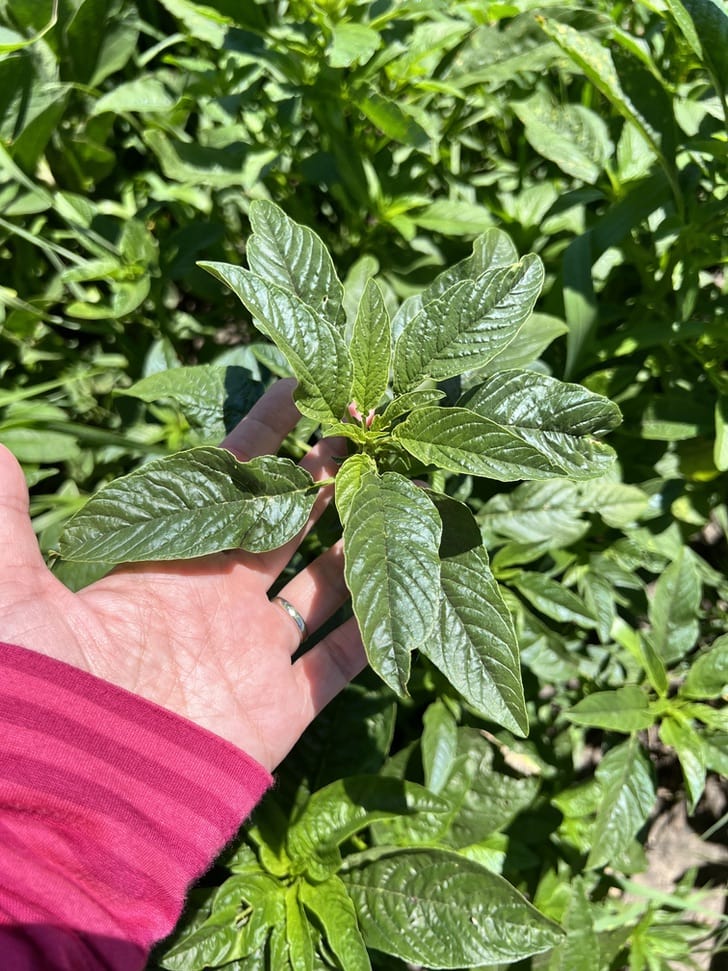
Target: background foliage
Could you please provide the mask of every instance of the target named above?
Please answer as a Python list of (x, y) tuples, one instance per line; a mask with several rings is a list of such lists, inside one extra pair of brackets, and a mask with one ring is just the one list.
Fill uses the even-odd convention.
[[(476, 234), (498, 225), (546, 264), (546, 283), (534, 329), (533, 366), (613, 398), (626, 418), (609, 440), (620, 456), (617, 474), (592, 483), (530, 483), (506, 488), (453, 475), (433, 484), (470, 503), (518, 630), (532, 730), (526, 742), (476, 718), (432, 669), (421, 663), (404, 704), (364, 677), (315, 724), (280, 772), (280, 785), (232, 854), (193, 895), (186, 925), (156, 958), (160, 967), (263, 967), (264, 957), (236, 957), (230, 935), (243, 936), (221, 883), (246, 871), (252, 852), (268, 863), (288, 824), (321, 787), (361, 773), (421, 783), (452, 801), (444, 818), (368, 820), (340, 847), (344, 857), (393, 842), (412, 851), (453, 854), (503, 875), (569, 932), (564, 942), (529, 963), (549, 970), (666, 969), (719, 958), (726, 924), (709, 915), (702, 859), (724, 859), (726, 801), (718, 781), (728, 766), (726, 579), (728, 392), (726, 293), (728, 14), (724, 0), (642, 0), (634, 3), (476, 2), (234, 2), (230, 0), (59, 0), (56, 18), (51, 0), (0, 0), (0, 438), (24, 462), (41, 544), (51, 559), (61, 524), (97, 487), (152, 456), (216, 439), (250, 402), (233, 402), (213, 369), (198, 369), (199, 394), (176, 398), (143, 381), (175, 367), (241, 365), (263, 386), (284, 368), (278, 354), (253, 335), (237, 301), (195, 264), (199, 260), (242, 261), (251, 199), (268, 198), (318, 232), (352, 282), (378, 268), (393, 301), (419, 291), (442, 267), (466, 255)], [(649, 842), (660, 818), (684, 805), (710, 851), (656, 888)], [(374, 968), (404, 968), (401, 957), (384, 956), (381, 939), (361, 922)], [(318, 930), (310, 940), (312, 967), (342, 964)], [(185, 946), (204, 923), (220, 929), (218, 953)], [(59, 574), (73, 587), (92, 579), (90, 572), (58, 563)], [(305, 421), (287, 443), (287, 455), (299, 456), (307, 438)], [(325, 522), (300, 555), (306, 559), (327, 542)]]

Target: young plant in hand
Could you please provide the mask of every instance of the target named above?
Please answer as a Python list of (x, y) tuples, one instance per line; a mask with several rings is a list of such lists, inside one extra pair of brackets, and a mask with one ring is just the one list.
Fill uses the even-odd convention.
[[(583, 480), (603, 475), (615, 460), (613, 450), (598, 438), (620, 424), (617, 405), (583, 388), (525, 368), (533, 356), (524, 337), (544, 280), (538, 256), (519, 257), (508, 235), (494, 228), (476, 239), (471, 256), (440, 273), (422, 293), (404, 300), (392, 317), (377, 281), (369, 278), (359, 294), (346, 293), (327, 250), (313, 231), (292, 221), (274, 204), (256, 200), (249, 211), (253, 232), (247, 244), (248, 269), (224, 263), (200, 264), (238, 295), (260, 330), (285, 357), (298, 383), (294, 396), (299, 412), (320, 425), (322, 436), (342, 436), (349, 445), (335, 480), (335, 500), (343, 531), (347, 586), (371, 666), (397, 694), (406, 694), (414, 650), (423, 652), (478, 713), (521, 735), (528, 731), (515, 630), (493, 575), (477, 523), (465, 503), (412, 482), (439, 470), (506, 481), (553, 478)], [(100, 490), (66, 526), (60, 553), (69, 560), (109, 563), (187, 558), (235, 548), (261, 553), (284, 545), (304, 527), (321, 484), (289, 459), (270, 455), (241, 463), (225, 449), (203, 446), (155, 460)]]

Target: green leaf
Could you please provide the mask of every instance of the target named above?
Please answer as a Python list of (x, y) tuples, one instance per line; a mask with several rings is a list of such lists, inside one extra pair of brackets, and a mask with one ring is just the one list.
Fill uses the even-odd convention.
[(228, 21), (210, 6), (195, 3), (190, 0), (160, 0), (161, 4), (175, 17), (179, 19), (191, 37), (211, 44), (214, 49), (222, 48), (227, 30), (225, 25)]
[(378, 50), (382, 43), (382, 39), (379, 33), (375, 30), (362, 24), (352, 23), (339, 23), (334, 26), (332, 33), (332, 42), (327, 51), (327, 58), (331, 67), (335, 68), (350, 67), (356, 64), (363, 65)]
[(538, 257), (530, 254), (514, 265), (487, 270), (474, 281), (466, 280), (456, 284), (428, 303), (407, 323), (395, 345), (394, 358), (394, 386), (401, 391), (411, 390), (427, 377), (441, 380), (485, 365), (512, 341), (530, 314), (543, 284), (543, 267)]
[(248, 369), (237, 366), (220, 366), (207, 364), (184, 367), (176, 367), (150, 374), (119, 393), (149, 402), (170, 399), (177, 403), (182, 413), (192, 426), (200, 428), (210, 443), (217, 442), (243, 418), (263, 392), (262, 383), (254, 380)]
[(335, 498), (337, 510), (342, 524), (346, 524), (353, 499), (361, 487), (363, 479), (369, 474), (378, 472), (375, 460), (365, 453), (354, 453), (344, 461), (337, 473), (335, 481)]
[(288, 955), (291, 966), (298, 971), (314, 971), (314, 947), (312, 937), (312, 929), (304, 911), (302, 903), (299, 898), (300, 881), (288, 886), (285, 898), (286, 926), (286, 938), (288, 946)]
[(653, 808), (655, 795), (651, 766), (637, 739), (635, 736), (613, 749), (604, 756), (596, 771), (597, 778), (602, 788), (602, 798), (592, 837), (592, 846), (586, 864), (589, 869), (604, 866), (624, 851), (647, 820)]
[(542, 92), (537, 92), (526, 100), (514, 102), (512, 108), (525, 127), (525, 136), (537, 153), (552, 161), (567, 174), (591, 185), (596, 182), (613, 150), (606, 124), (597, 114), (579, 104), (558, 104)]
[(728, 11), (723, 1), (716, 0), (667, 0), (667, 4), (694, 51), (703, 62), (714, 78), (720, 91), (724, 94), (728, 89)]
[(425, 784), (429, 790), (438, 794), (445, 784), (450, 773), (457, 749), (457, 724), (450, 710), (440, 699), (428, 706), (423, 716), (423, 730), (421, 738), (421, 747)]
[(563, 919), (565, 935), (560, 944), (555, 949), (548, 966), (548, 971), (600, 971), (604, 966), (600, 960), (599, 938), (595, 929), (595, 914), (589, 898), (586, 881), (582, 876), (574, 879), (569, 888), (570, 897)]
[(426, 152), (429, 147), (430, 140), (424, 129), (403, 109), (402, 104), (384, 97), (372, 88), (366, 93), (354, 92), (353, 101), (360, 110), (387, 138)]
[(645, 117), (623, 89), (609, 49), (587, 33), (579, 31), (564, 23), (538, 16), (539, 23), (548, 36), (558, 44), (578, 66), (589, 80), (614, 106), (627, 120), (633, 123), (654, 149), (664, 164), (668, 164), (662, 149), (662, 132), (667, 130), (668, 126), (660, 124), (656, 127)]
[(548, 346), (557, 338), (567, 333), (569, 328), (562, 319), (543, 313), (532, 313), (519, 330), (516, 339), (495, 355), (484, 368), (484, 374), (496, 371), (527, 367), (537, 360)]
[(568, 383), (533, 371), (514, 369), (492, 373), (480, 384), (466, 393), (459, 403), (483, 416), (505, 425), (512, 425), (522, 429), (530, 428), (573, 437), (600, 435), (615, 429), (622, 421), (618, 406), (602, 395), (595, 394), (580, 385)]
[(392, 423), (413, 410), (442, 400), (445, 396), (444, 392), (431, 388), (425, 388), (396, 396), (386, 407), (382, 415), (383, 423)]
[(487, 553), (484, 547), (479, 547), (441, 561), (442, 597), (438, 631), (420, 645), (420, 649), (445, 675), (453, 686), (480, 715), (524, 736), (528, 734), (528, 721), (520, 673), (518, 645), (512, 619), (490, 570)]
[(289, 460), (266, 455), (241, 464), (227, 450), (204, 446), (150, 462), (99, 490), (70, 520), (60, 540), (60, 554), (68, 560), (114, 562), (179, 559), (239, 548), (258, 553), (282, 546), (305, 526), (316, 494), (310, 474)]
[(649, 699), (643, 690), (634, 684), (612, 690), (596, 692), (584, 698), (564, 713), (567, 718), (575, 724), (627, 733), (648, 728), (655, 722), (656, 718), (650, 708)]
[(423, 306), (440, 297), (455, 285), (468, 280), (474, 283), (484, 272), (500, 267), (508, 267), (518, 263), (518, 253), (510, 235), (494, 227), (488, 229), (474, 240), (472, 254), (464, 259), (440, 272), (416, 299), (419, 300), (418, 310)]
[(446, 805), (441, 798), (419, 785), (392, 778), (361, 775), (338, 780), (315, 792), (310, 798), (303, 812), (287, 831), (287, 852), (291, 859), (300, 865), (308, 864), (312, 861), (329, 859), (333, 850), (346, 840), (375, 821), (393, 816), (404, 816), (423, 811), (438, 813), (446, 811)]
[[(526, 478), (545, 479), (570, 475), (575, 478), (586, 478), (601, 474), (614, 462), (614, 454), (611, 448), (591, 438), (570, 437), (568, 432), (555, 432), (549, 427), (534, 428), (530, 424), (522, 428), (514, 425), (503, 426), (466, 408), (425, 407), (411, 413), (394, 431), (393, 436), (407, 451), (426, 465), (433, 465), (452, 472), (461, 472), (503, 481), (513, 481)], [(531, 423), (532, 417), (528, 416), (523, 419)]]
[(141, 76), (131, 81), (120, 84), (99, 98), (95, 103), (92, 110), (92, 115), (97, 115), (107, 111), (119, 114), (126, 112), (168, 112), (177, 101), (157, 78), (150, 76)]
[(677, 756), (681, 766), (688, 796), (688, 813), (693, 813), (705, 787), (706, 775), (705, 756), (701, 738), (690, 725), (680, 720), (667, 716), (660, 725), (660, 739), (664, 744), (673, 748)]
[(652, 625), (652, 643), (665, 664), (670, 665), (679, 660), (695, 645), (699, 631), (698, 613), (701, 599), (702, 585), (693, 556), (684, 546), (675, 560), (664, 571), (655, 584), (654, 595), (648, 606), (649, 619)]
[(345, 576), (370, 664), (388, 685), (400, 694), (405, 693), (410, 670), (411, 652), (421, 646), (433, 631), (439, 612), (440, 563), (438, 554), (441, 532), (441, 525), (437, 512), (423, 491), (397, 473), (386, 473), (381, 476), (367, 476), (353, 498), (344, 530)]
[(275, 204), (263, 200), (255, 200), (250, 204), (249, 217), (254, 232), (245, 245), (249, 269), (258, 276), (269, 282), (288, 290), (314, 311), (338, 328), (344, 327), (345, 319), (343, 304), (343, 286), (338, 277), (329, 253), (321, 240), (312, 230), (293, 221)]
[(304, 906), (321, 926), (328, 946), (343, 967), (350, 971), (371, 971), (371, 964), (365, 944), (358, 926), (355, 908), (340, 877), (334, 876), (321, 883), (313, 884), (303, 880), (300, 885), (300, 898)]
[(299, 410), (305, 415), (318, 421), (331, 422), (342, 418), (351, 399), (353, 368), (343, 335), (330, 324), (328, 320), (305, 305), (293, 293), (241, 268), (221, 263), (201, 263), (202, 266), (231, 288), (257, 319), (260, 329), (270, 337), (287, 359), (298, 382), (294, 395)]
[(367, 946), (418, 965), (452, 969), (513, 961), (544, 951), (558, 943), (561, 933), (558, 927), (542, 915), (504, 879), (462, 856), (439, 850), (422, 850), (400, 852), (347, 871), (343, 878), (355, 906)]
[(575, 593), (557, 581), (543, 574), (530, 571), (518, 571), (518, 573), (508, 578), (508, 582), (514, 587), (539, 611), (559, 623), (574, 623), (582, 627), (593, 628), (597, 626), (597, 621), (583, 600)]
[[(458, 728), (456, 739), (456, 748), (440, 793), (447, 805), (435, 814), (425, 810), (415, 816), (378, 823), (374, 828), (377, 842), (386, 846), (391, 843), (408, 847), (417, 843), (428, 843), (458, 849), (479, 844), (511, 825), (520, 812), (532, 805), (539, 788), (539, 781), (535, 776), (527, 777), (498, 771), (494, 766), (494, 748), (477, 728)], [(424, 764), (425, 755), (423, 743), (422, 757)]]
[(557, 479), (546, 482), (528, 482), (518, 486), (512, 492), (496, 494), (485, 503), (478, 515), (478, 521), (488, 537), (493, 536), (506, 537), (525, 544), (553, 543), (566, 548), (585, 534), (589, 525), (583, 520), (577, 484), (563, 479)]
[(349, 350), (353, 363), (353, 376), (352, 399), (365, 418), (370, 410), (378, 406), (387, 388), (389, 380), (391, 349), (391, 334), (389, 317), (381, 291), (375, 281), (370, 278), (363, 292), (352, 332)]
[(409, 452), (426, 464), (433, 464), (454, 472), (465, 472), (506, 481), (524, 478), (552, 478), (566, 475), (578, 479), (592, 478), (604, 473), (614, 461), (614, 450), (591, 436), (614, 428), (621, 419), (619, 409), (604, 397), (592, 393), (578, 385), (567, 384), (535, 372), (512, 370), (493, 374), (465, 395), (461, 402), (467, 407), (441, 408), (425, 407), (414, 412), (394, 430), (394, 435)]
[(158, 960), (161, 967), (175, 971), (188, 971), (192, 968), (214, 967), (244, 958), (265, 945), (270, 929), (284, 919), (284, 886), (264, 872), (247, 872), (227, 879), (214, 894), (212, 914), (190, 933), (182, 934)]
[(724, 634), (716, 639), (707, 651), (693, 659), (684, 683), (680, 690), (680, 694), (685, 697), (697, 699), (704, 699), (724, 697), (728, 694), (728, 634)]

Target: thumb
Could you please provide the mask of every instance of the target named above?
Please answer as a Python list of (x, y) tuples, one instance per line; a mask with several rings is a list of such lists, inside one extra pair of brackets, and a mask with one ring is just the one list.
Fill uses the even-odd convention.
[(0, 444), (0, 568), (6, 569), (10, 567), (33, 568), (45, 566), (32, 526), (29, 515), (29, 496), (24, 474), (20, 465), (11, 452), (4, 446)]

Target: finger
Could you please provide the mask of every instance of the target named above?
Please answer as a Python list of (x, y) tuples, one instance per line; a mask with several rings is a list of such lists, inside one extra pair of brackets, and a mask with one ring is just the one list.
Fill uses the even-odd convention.
[(29, 494), (24, 474), (20, 465), (11, 452), (0, 444), (0, 563), (2, 567), (43, 568), (44, 562), (35, 535), (29, 515)]
[[(279, 591), (279, 596), (289, 603), (301, 617), (309, 633), (318, 630), (339, 608), (348, 598), (349, 594), (344, 578), (343, 543), (340, 541), (318, 557)], [(294, 654), (301, 642), (301, 635), (294, 619), (289, 617), (290, 639), (289, 651)], [(272, 606), (277, 610), (283, 609), (273, 599)]]
[(276, 381), (253, 406), (249, 412), (220, 444), (242, 461), (246, 461), (257, 456), (276, 453), (285, 437), (295, 426), (301, 417), (293, 401), (292, 395), (297, 383), (291, 379)]
[(332, 632), (294, 663), (293, 670), (299, 684), (301, 700), (300, 716), (302, 723), (300, 727), (301, 732), (339, 692), (366, 666), (367, 660), (356, 619), (351, 618)]

